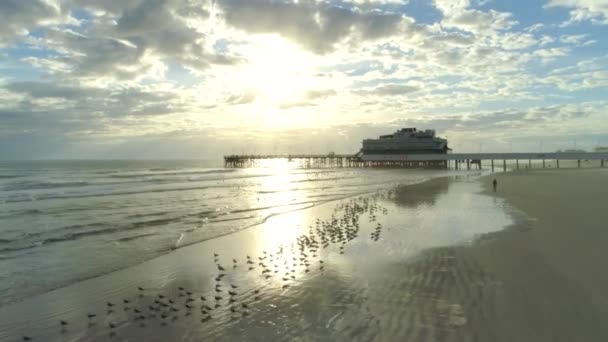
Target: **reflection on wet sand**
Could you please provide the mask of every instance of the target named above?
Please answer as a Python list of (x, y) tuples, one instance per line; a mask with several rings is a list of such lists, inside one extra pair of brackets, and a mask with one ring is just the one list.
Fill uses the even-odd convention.
[(393, 192), (391, 192), (392, 198), (397, 205), (405, 207), (416, 207), (422, 205), (426, 205), (430, 206), (434, 205), (438, 196), (447, 192), (450, 184), (450, 179), (446, 177), (442, 177), (425, 183), (406, 186), (397, 186)]
[[(492, 291), (491, 282), (476, 265), (456, 256), (456, 249), (444, 248), (426, 249), (470, 238), (462, 220), (444, 206), (461, 213), (468, 204), (480, 200), (468, 183), (451, 188), (448, 178), (416, 186), (415, 194), (403, 188), (349, 199), (333, 204), (273, 217), (260, 227), (209, 241), (143, 264), (124, 274), (113, 274), (96, 282), (97, 305), (75, 305), (80, 309), (61, 316), (51, 309), (35, 330), (27, 330), (29, 323), (14, 324), (22, 331), (34, 332), (41, 340), (106, 340), (110, 337), (122, 340), (284, 340), (383, 340), (406, 339), (419, 341), (446, 340), (463, 336), (462, 328), (476, 315), (470, 313), (485, 291)], [(128, 272), (130, 289), (118, 287), (115, 294), (112, 287), (123, 283)], [(73, 295), (79, 291), (63, 289), (54, 298)], [(69, 322), (69, 329), (61, 330), (58, 326), (60, 319)], [(486, 212), (481, 214), (490, 227), (490, 218)], [(496, 230), (505, 221), (492, 221)], [(0, 318), (9, 317), (8, 312), (0, 312)], [(493, 201), (485, 201), (489, 209)]]

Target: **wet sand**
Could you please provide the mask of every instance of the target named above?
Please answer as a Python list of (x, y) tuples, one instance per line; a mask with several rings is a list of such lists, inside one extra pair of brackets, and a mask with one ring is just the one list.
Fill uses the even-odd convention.
[[(438, 247), (471, 241), (474, 237), (489, 231), (498, 231), (513, 221), (502, 211), (501, 202), (480, 194), (481, 185), (464, 175), (461, 179), (440, 179), (322, 205), (273, 217), (262, 225), (184, 248), (133, 267), (79, 283), (0, 308), (0, 341), (18, 341), (22, 335), (45, 341), (134, 340), (164, 341), (219, 340), (325, 341), (413, 339), (419, 341), (441, 339), (446, 336), (460, 336), (459, 329), (466, 325), (464, 306), (468, 300), (450, 301), (444, 291), (453, 292), (464, 298), (473, 298), (467, 284), (470, 275), (454, 278), (448, 267), (468, 268), (453, 257), (453, 251), (426, 254)], [(452, 291), (455, 283), (467, 286), (464, 293)], [(68, 321), (67, 328), (61, 329), (60, 320)], [(88, 313), (97, 315), (89, 321)]]
[[(202, 341), (501, 341), (606, 341), (607, 273), (602, 268), (603, 247), (608, 237), (598, 224), (607, 217), (601, 210), (608, 174), (602, 170), (543, 170), (498, 174), (499, 188), (497, 195), (482, 189), (492, 178), (482, 178), (481, 182), (464, 172), (462, 177), (444, 178), (336, 202), (272, 217), (263, 225), (193, 245), (136, 266), (41, 295), (0, 309), (0, 341), (19, 341), (24, 334), (45, 341)], [(61, 330), (59, 320), (67, 320), (68, 328)], [(96, 314), (89, 325), (86, 313)], [(135, 308), (145, 313), (142, 319), (134, 312)]]

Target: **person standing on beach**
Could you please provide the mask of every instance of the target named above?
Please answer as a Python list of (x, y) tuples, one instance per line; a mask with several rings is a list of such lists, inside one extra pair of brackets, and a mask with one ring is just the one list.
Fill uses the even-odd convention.
[(493, 191), (496, 192), (497, 186), (497, 181), (495, 178), (492, 183), (493, 185)]

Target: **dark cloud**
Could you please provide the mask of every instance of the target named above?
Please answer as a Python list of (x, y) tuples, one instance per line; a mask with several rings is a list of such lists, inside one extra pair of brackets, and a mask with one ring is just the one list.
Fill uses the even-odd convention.
[(80, 98), (95, 97), (102, 96), (105, 92), (104, 90), (98, 89), (74, 86), (69, 86), (45, 83), (41, 82), (15, 82), (7, 85), (4, 89), (17, 93), (26, 94), (33, 98), (64, 98), (69, 99)]
[[(153, 90), (147, 90), (140, 88), (125, 88), (112, 90), (75, 85), (66, 85), (44, 82), (17, 82), (6, 85), (4, 89), (27, 96), (12, 110), (4, 110), (4, 116), (23, 117), (28, 113), (44, 113), (48, 116), (55, 116), (58, 121), (71, 120), (75, 117), (102, 118), (117, 118), (131, 116), (152, 116), (176, 113), (187, 110), (178, 95), (167, 91)], [(69, 102), (61, 103), (55, 108), (51, 105), (40, 106), (36, 105), (36, 99), (49, 98), (64, 99)], [(40, 128), (46, 128), (43, 124)]]
[(62, 15), (61, 7), (53, 5), (45, 1), (39, 0), (2, 0), (0, 3), (0, 43), (11, 41), (35, 28), (44, 22), (55, 19), (59, 19)]
[(47, 29), (41, 32), (42, 39), (36, 42), (41, 47), (55, 52), (51, 62), (63, 63), (70, 76), (96, 76), (101, 75), (122, 80), (132, 79), (144, 76), (153, 70), (158, 71), (159, 61), (177, 63), (183, 66), (201, 70), (213, 64), (235, 64), (241, 60), (225, 51), (220, 53), (205, 47), (205, 36), (189, 21), (206, 20), (209, 15), (205, 7), (206, 1), (178, 0), (97, 1), (74, 0), (65, 5), (69, 10), (82, 9), (90, 11), (91, 19), (86, 19), (88, 23), (77, 30), (55, 27)]
[(416, 86), (401, 84), (387, 84), (385, 85), (381, 85), (374, 88), (358, 90), (354, 91), (355, 94), (365, 96), (371, 96), (369, 95), (378, 96), (398, 96), (407, 94), (415, 92), (421, 89)]
[(277, 33), (291, 40), (316, 53), (323, 54), (333, 51), (336, 44), (350, 37), (365, 40), (371, 40), (394, 35), (400, 33), (401, 29), (400, 25), (404, 19), (400, 14), (374, 12), (361, 12), (355, 8), (336, 7), (324, 2), (317, 2), (313, 0), (305, 0), (297, 2), (283, 2), (267, 0), (218, 0), (217, 4), (223, 9), (226, 21), (232, 26), (246, 31), (250, 33)]

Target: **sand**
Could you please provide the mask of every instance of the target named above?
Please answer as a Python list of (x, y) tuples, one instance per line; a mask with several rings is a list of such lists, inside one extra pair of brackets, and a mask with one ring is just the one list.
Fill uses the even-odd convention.
[[(485, 188), (492, 178), (476, 178), (478, 172), (462, 172), (461, 176), (441, 179), (323, 205), (274, 217), (259, 226), (183, 248), (133, 267), (79, 283), (0, 308), (0, 341), (18, 341), (24, 334), (43, 341), (193, 341), (206, 340), (229, 341), (590, 341), (608, 341), (607, 313), (608, 275), (602, 264), (607, 233), (601, 228), (607, 217), (602, 199), (606, 194), (608, 170), (535, 170), (498, 174), (499, 189), (496, 195)], [(304, 257), (294, 244), (297, 238), (315, 232), (317, 226), (353, 233), (350, 239), (340, 238), (315, 252), (307, 248)], [(146, 309), (161, 294), (174, 300), (178, 312), (171, 312), (165, 320), (159, 317), (135, 320), (134, 308)], [(213, 253), (219, 253), (218, 261), (225, 269), (220, 294), (214, 291), (218, 272)], [(221, 295), (220, 307), (211, 311), (211, 319), (200, 311), (202, 304), (214, 305), (213, 295)], [(187, 296), (180, 297), (180, 285), (193, 292), (195, 310), (185, 309)], [(357, 216), (359, 229), (347, 228), (341, 219)], [(263, 260), (272, 271), (268, 279), (257, 259), (267, 254), (273, 255)], [(238, 285), (235, 303), (228, 303), (230, 284)], [(88, 324), (86, 313), (96, 313), (93, 324)], [(61, 331), (59, 319), (68, 320), (68, 328)], [(245, 263), (247, 254), (257, 262), (253, 266)], [(107, 301), (114, 303), (113, 313), (107, 314)], [(140, 297), (137, 285), (145, 288)]]
[(462, 251), (463, 258), (470, 258), (481, 265), (482, 269), (496, 282), (499, 290), (482, 300), (479, 310), (485, 313), (478, 321), (471, 321), (469, 328), (479, 334), (480, 340), (513, 341), (608, 341), (608, 280), (608, 270), (605, 266), (608, 216), (606, 201), (608, 197), (608, 169), (579, 170), (573, 169), (511, 172), (483, 178), (487, 193), (494, 195), (491, 191), (491, 179), (496, 178), (498, 182), (497, 196), (505, 198), (512, 206), (521, 211), (514, 213), (519, 222), (506, 230), (486, 236), (474, 246)]

